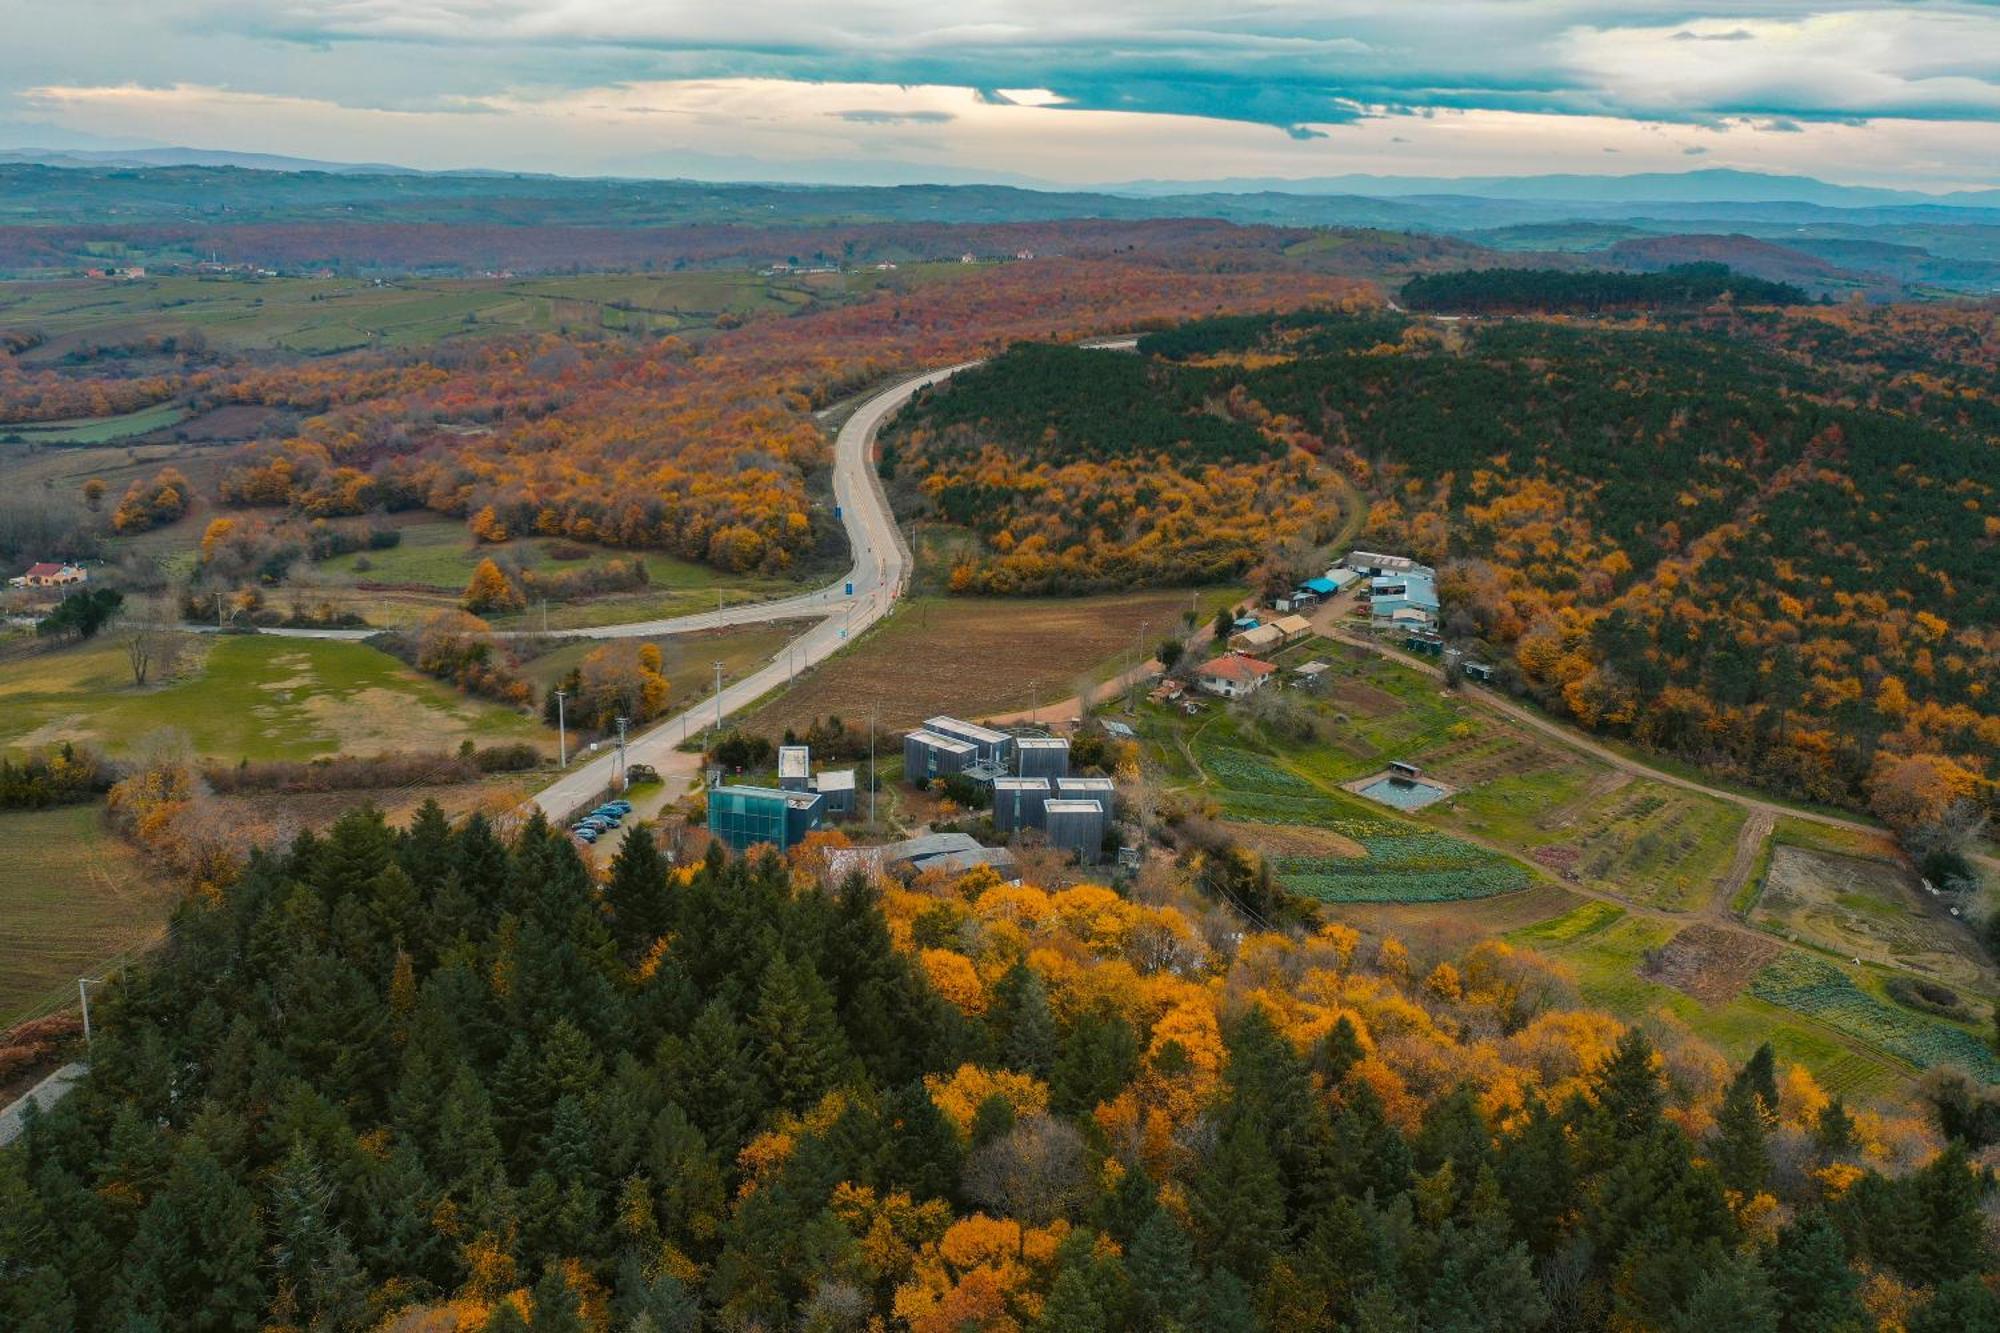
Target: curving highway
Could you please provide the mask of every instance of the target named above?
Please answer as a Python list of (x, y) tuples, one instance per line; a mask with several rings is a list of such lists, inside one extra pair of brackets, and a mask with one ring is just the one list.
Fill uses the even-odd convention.
[[(572, 631), (596, 638), (652, 636), (737, 625), (815, 618), (819, 621), (764, 667), (723, 688), (719, 708), (725, 717), (784, 684), (797, 672), (821, 661), (889, 612), (907, 586), (913, 556), (892, 516), (873, 463), (873, 441), (882, 424), (919, 390), (979, 363), (975, 359), (904, 379), (866, 400), (843, 425), (834, 444), (833, 491), (853, 553), (853, 565), (845, 576), (814, 592), (684, 617)], [(717, 721), (719, 700), (711, 695), (627, 741), (628, 762), (650, 764), (661, 773), (671, 793), (699, 771), (700, 756), (679, 751), (679, 745)], [(616, 756), (606, 753), (573, 767), (533, 799), (551, 818), (563, 818), (612, 785)]]

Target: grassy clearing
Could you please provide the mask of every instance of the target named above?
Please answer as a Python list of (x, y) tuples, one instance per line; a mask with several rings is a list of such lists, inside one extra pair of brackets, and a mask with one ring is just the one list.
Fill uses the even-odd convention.
[(1801, 939), (1841, 956), (1892, 965), (1958, 988), (1990, 989), (1990, 970), (1969, 930), (1924, 896), (1913, 875), (1894, 863), (1782, 843), (1774, 845), (1765, 885), (1751, 920), (1786, 939)]
[(97, 974), (102, 963), (159, 938), (174, 896), (147, 875), (135, 852), (103, 826), (101, 806), (89, 805), (34, 812), (0, 812), (0, 900), (0, 1029), (41, 1010), (49, 1000), (74, 1001), (76, 976)]
[(1148, 638), (1178, 623), (1190, 597), (1187, 591), (1163, 590), (1070, 599), (913, 598), (899, 605), (885, 621), (788, 690), (747, 714), (744, 728), (773, 736), (792, 726), (802, 731), (814, 716), (838, 715), (851, 721), (874, 715), (884, 730), (903, 728), (941, 711), (976, 717), (1046, 708), (1045, 718), (1057, 719), (1052, 705), (1074, 698), (1080, 686), (1094, 682), (1103, 664), (1129, 654), (1142, 622), (1149, 627)]
[(17, 437), (23, 442), (48, 445), (99, 445), (175, 425), (186, 417), (186, 409), (168, 402), (118, 416), (31, 423), (0, 423), (0, 435)]
[(1599, 900), (1589, 900), (1567, 912), (1513, 932), (1510, 937), (1516, 941), (1538, 947), (1570, 943), (1605, 929), (1627, 915), (1624, 908)]
[(384, 285), (358, 279), (161, 277), (132, 282), (63, 281), (10, 283), (0, 290), (0, 323), (47, 330), (51, 340), (25, 358), (30, 365), (58, 358), (84, 341), (112, 342), (199, 331), (217, 346), (318, 355), (362, 348), (412, 347), (493, 334), (603, 328), (645, 335), (705, 332), (721, 316), (791, 311), (819, 301), (840, 301), (872, 284), (859, 276), (765, 277), (747, 272), (705, 271), (663, 274), (620, 274), (541, 278), (400, 279)]
[(1678, 929), (1672, 922), (1629, 917), (1566, 942), (1521, 940), (1564, 961), (1573, 971), (1581, 998), (1630, 1020), (1652, 1019), (1683, 1027), (1714, 1044), (1731, 1060), (1744, 1060), (1764, 1041), (1769, 1041), (1780, 1060), (1805, 1064), (1829, 1091), (1858, 1098), (1888, 1094), (1908, 1083), (1908, 1068), (1887, 1054), (1873, 1050), (1859, 1039), (1828, 1030), (1801, 1014), (1750, 993), (1712, 1006), (1646, 976), (1642, 970), (1644, 953), (1663, 948)]
[(198, 754), (222, 760), (304, 759), (336, 752), (366, 754), (397, 750), (453, 748), (466, 739), (489, 743), (524, 740), (549, 749), (543, 727), (519, 712), (469, 698), (407, 669), (400, 662), (363, 643), (228, 636), (194, 642), (178, 676), (164, 684), (134, 689), (123, 646), (114, 641), (102, 641), (0, 664), (0, 746), (31, 744), (66, 738), (92, 741), (115, 753), (126, 752), (155, 731), (170, 730), (186, 735)]

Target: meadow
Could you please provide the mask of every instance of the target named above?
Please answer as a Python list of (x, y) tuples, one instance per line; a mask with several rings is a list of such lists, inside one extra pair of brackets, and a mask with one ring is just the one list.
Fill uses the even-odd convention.
[(165, 682), (135, 688), (122, 638), (115, 631), (80, 646), (20, 656), (0, 664), (0, 747), (33, 745), (64, 739), (89, 741), (116, 755), (136, 752), (155, 732), (178, 732), (203, 757), (219, 760), (309, 759), (324, 754), (450, 749), (467, 739), (483, 744), (524, 741), (553, 752), (553, 739), (536, 720), (518, 711), (461, 695), (447, 686), (417, 674), (386, 654), (363, 643), (248, 636), (189, 637), (180, 669)]
[(101, 805), (87, 805), (0, 813), (0, 919), (0, 1031), (21, 1019), (76, 1000), (76, 977), (97, 974), (107, 960), (141, 948), (159, 938), (174, 897), (162, 880), (148, 874), (137, 853), (105, 826)]

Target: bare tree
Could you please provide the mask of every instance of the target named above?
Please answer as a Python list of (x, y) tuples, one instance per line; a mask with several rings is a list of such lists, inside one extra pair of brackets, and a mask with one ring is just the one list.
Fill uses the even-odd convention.
[(178, 663), (181, 637), (173, 631), (141, 626), (129, 631), (125, 641), (128, 659), (135, 687), (143, 687), (156, 675), (163, 678), (171, 674)]
[(964, 1184), (967, 1195), (980, 1204), (1028, 1225), (1044, 1226), (1075, 1211), (1089, 1198), (1092, 1187), (1087, 1148), (1079, 1131), (1070, 1124), (1043, 1114), (1022, 1119), (1011, 1131), (976, 1150), (966, 1162)]

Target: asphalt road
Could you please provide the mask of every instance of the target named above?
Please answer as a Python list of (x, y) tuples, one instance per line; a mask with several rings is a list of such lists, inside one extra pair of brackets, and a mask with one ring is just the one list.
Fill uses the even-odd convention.
[[(584, 630), (591, 637), (647, 636), (726, 626), (814, 618), (818, 621), (764, 667), (724, 687), (719, 698), (720, 715), (725, 717), (787, 682), (793, 674), (823, 660), (891, 611), (907, 586), (912, 556), (892, 516), (873, 464), (873, 440), (883, 422), (922, 388), (978, 363), (970, 361), (902, 380), (865, 401), (842, 426), (835, 443), (833, 490), (855, 558), (846, 576), (812, 593), (667, 620)], [(670, 791), (677, 791), (699, 771), (700, 757), (677, 749), (684, 741), (716, 723), (719, 701), (712, 694), (627, 742), (627, 762), (649, 764), (660, 772)], [(533, 799), (551, 818), (564, 818), (612, 785), (616, 755), (600, 751), (597, 756), (576, 765)]]

